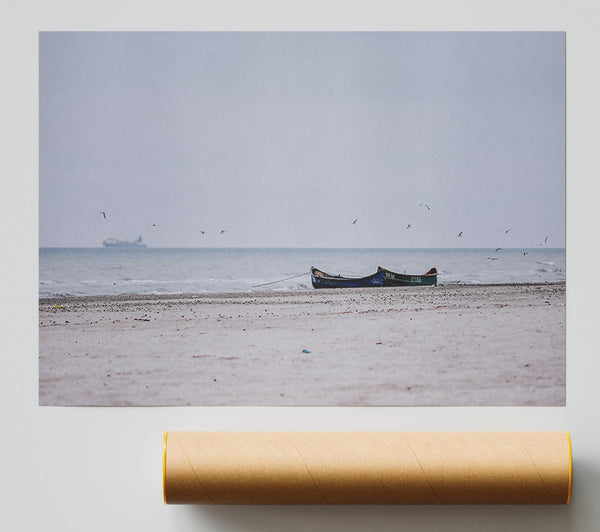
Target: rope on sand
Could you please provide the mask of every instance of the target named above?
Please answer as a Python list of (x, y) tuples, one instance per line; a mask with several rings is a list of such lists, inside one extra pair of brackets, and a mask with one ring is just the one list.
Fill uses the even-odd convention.
[(275, 281), (261, 284), (252, 286), (252, 288), (260, 287), (273, 284), (296, 278), (310, 273), (310, 271), (306, 272), (304, 272), (300, 274), (289, 277)]

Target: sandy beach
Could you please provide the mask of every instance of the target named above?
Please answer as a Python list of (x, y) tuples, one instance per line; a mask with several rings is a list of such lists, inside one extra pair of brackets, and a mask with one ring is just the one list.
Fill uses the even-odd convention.
[(98, 296), (39, 299), (39, 400), (41, 405), (563, 405), (565, 401), (565, 283), (550, 284), (486, 285), (355, 289), (241, 294), (153, 296)]

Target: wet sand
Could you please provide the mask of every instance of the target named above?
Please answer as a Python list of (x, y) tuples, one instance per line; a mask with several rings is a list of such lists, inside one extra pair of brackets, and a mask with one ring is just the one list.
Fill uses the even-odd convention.
[(550, 284), (451, 286), (355, 289), (276, 293), (156, 296), (125, 295), (39, 299), (39, 376), (41, 405), (565, 405), (565, 284)]

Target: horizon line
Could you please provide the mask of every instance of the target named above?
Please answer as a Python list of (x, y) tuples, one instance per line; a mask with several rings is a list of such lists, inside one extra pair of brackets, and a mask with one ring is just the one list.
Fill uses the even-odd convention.
[[(136, 249), (140, 250), (147, 249), (246, 249), (339, 249), (347, 250), (358, 249), (371, 249), (375, 250), (388, 249), (486, 249), (496, 249), (496, 246), (470, 246), (452, 247), (448, 246), (440, 247), (426, 247), (422, 246), (418, 247), (381, 247), (369, 246), (365, 247), (325, 246), (318, 246), (312, 247), (308, 246), (155, 246), (148, 246), (139, 248), (123, 246), (122, 248), (107, 248), (103, 246), (38, 246), (38, 249), (107, 249), (111, 250), (116, 249)], [(502, 247), (501, 250), (524, 249), (566, 249), (566, 246), (557, 247), (543, 246), (530, 247), (530, 246), (515, 246), (511, 247)]]

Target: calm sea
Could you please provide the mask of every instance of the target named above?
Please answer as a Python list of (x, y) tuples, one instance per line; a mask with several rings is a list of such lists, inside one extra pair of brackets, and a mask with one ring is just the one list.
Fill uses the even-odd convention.
[(374, 273), (379, 265), (401, 273), (420, 274), (435, 266), (439, 269), (438, 284), (464, 284), (565, 281), (565, 249), (503, 249), (497, 252), (493, 249), (259, 249), (250, 248), (236, 249), (212, 248), (192, 249), (154, 248), (140, 249), (68, 248), (39, 248), (39, 297), (63, 295), (150, 294), (249, 292), (260, 290), (312, 290), (308, 268), (315, 266), (331, 274), (366, 275)]

